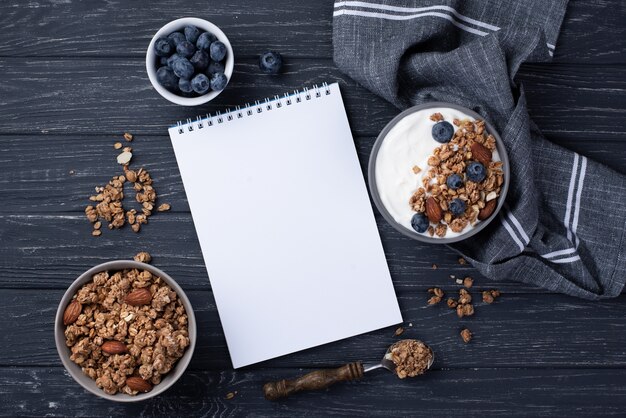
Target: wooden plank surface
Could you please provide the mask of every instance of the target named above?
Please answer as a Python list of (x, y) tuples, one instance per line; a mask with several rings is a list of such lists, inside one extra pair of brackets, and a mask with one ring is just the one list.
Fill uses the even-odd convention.
[[(262, 2), (251, 0), (239, 0), (231, 2), (212, 2), (208, 4), (202, 0), (156, 0), (151, 2), (149, 9), (141, 2), (111, 1), (105, 5), (97, 0), (76, 2), (68, 1), (30, 2), (23, 5), (7, 2), (0, 3), (0, 27), (5, 28), (0, 46), (0, 56), (39, 57), (75, 56), (94, 57), (143, 57), (149, 41), (158, 28), (174, 18), (189, 16), (200, 16), (213, 22), (223, 29), (234, 46), (237, 56), (246, 57), (256, 56), (266, 49), (279, 49), (289, 58), (332, 58), (332, 2), (277, 0)], [(570, 2), (556, 50), (555, 60), (567, 62), (626, 63), (626, 46), (623, 40), (623, 24), (626, 14), (623, 4), (609, 0), (576, 0)]]
[[(103, 417), (108, 416), (188, 416), (227, 417), (250, 416), (294, 417), (299, 416), (375, 416), (379, 417), (428, 416), (526, 416), (530, 417), (557, 416), (622, 416), (626, 386), (620, 384), (607, 388), (606, 381), (623, 382), (626, 378), (626, 369), (543, 369), (539, 370), (497, 369), (434, 371), (413, 380), (400, 380), (385, 372), (375, 372), (361, 381), (342, 384), (324, 392), (300, 394), (282, 402), (274, 403), (263, 400), (261, 388), (266, 381), (282, 377), (291, 377), (311, 370), (257, 369), (253, 371), (189, 371), (167, 392), (150, 400), (134, 404), (115, 403), (98, 398), (84, 391), (59, 367), (39, 368), (10, 368), (0, 375), (0, 393), (22, 393), (22, 397), (6, 398), (3, 402), (3, 411), (9, 416), (24, 416), (43, 415), (52, 417), (77, 416)], [(234, 399), (228, 400), (224, 396), (237, 390)]]
[[(472, 291), (475, 298), (475, 315), (461, 320), (444, 303), (434, 306), (427, 305), (428, 293), (424, 290), (416, 291), (398, 290), (398, 297), (404, 320), (404, 332), (401, 338), (418, 338), (428, 343), (436, 353), (435, 369), (500, 368), (609, 367), (626, 368), (626, 294), (614, 300), (598, 302), (580, 301), (567, 296), (506, 293), (493, 305), (483, 304), (479, 296), (481, 286)], [(19, 322), (23, 325), (9, 334), (0, 334), (0, 346), (4, 347), (0, 366), (43, 366), (60, 364), (52, 335), (54, 315), (64, 289), (30, 290), (3, 290), (3, 303), (0, 307), (0, 328), (10, 328), (12, 323)], [(276, 368), (327, 367), (349, 361), (373, 362), (381, 358), (387, 347), (399, 338), (394, 336), (396, 326), (268, 361), (245, 369), (254, 370), (265, 367)], [(191, 367), (200, 370), (227, 370), (232, 369), (212, 294), (207, 291), (189, 291), (188, 295), (193, 305), (200, 332)], [(466, 326), (475, 334), (471, 344), (466, 345), (460, 340), (459, 331)], [(447, 295), (458, 294), (459, 285), (442, 286)], [(28, 345), (12, 344), (15, 340), (28, 341)]]
[[(322, 393), (301, 395), (281, 404), (263, 401), (259, 387), (269, 379), (292, 377), (316, 367), (335, 366), (350, 360), (374, 361), (395, 338), (389, 328), (233, 371), (172, 150), (165, 129), (175, 121), (325, 81), (340, 83), (363, 169), (376, 135), (398, 110), (339, 72), (332, 63), (332, 1), (314, 2), (236, 0), (229, 2), (155, 0), (148, 6), (133, 1), (56, 1), (0, 2), (0, 223), (0, 358), (0, 416), (101, 416), (124, 415), (157, 416), (453, 416), (568, 416), (622, 415), (626, 404), (626, 332), (626, 295), (610, 301), (590, 302), (550, 293), (525, 285), (482, 278), (471, 267), (458, 265), (456, 254), (442, 246), (426, 246), (400, 236), (377, 215), (377, 221), (405, 321), (405, 336), (425, 339), (438, 353), (434, 369), (422, 378), (403, 382), (384, 372)], [(201, 332), (191, 368), (169, 392), (148, 402), (132, 405), (111, 404), (85, 392), (62, 369), (53, 343), (52, 323), (59, 299), (68, 284), (88, 267), (110, 259), (125, 258), (144, 248), (154, 255), (154, 264), (172, 274), (190, 294)], [(626, 9), (622, 3), (608, 0), (572, 0), (569, 5), (553, 63), (523, 65), (517, 81), (524, 85), (532, 118), (549, 139), (626, 173)], [(151, 88), (144, 69), (145, 48), (156, 28), (175, 17), (200, 13), (224, 28), (236, 49), (237, 63), (231, 85), (215, 102), (196, 108), (183, 108), (164, 101)], [(92, 238), (82, 211), (94, 186), (106, 181), (118, 170), (112, 145), (125, 130), (136, 134), (134, 162), (151, 170), (162, 201), (172, 202), (172, 213), (157, 214), (138, 236), (128, 230), (104, 231), (103, 238)], [(449, 294), (459, 291), (450, 275), (469, 275), (476, 277), (477, 289), (497, 287), (505, 293), (494, 306), (478, 306), (476, 316), (461, 321), (443, 305), (426, 306), (426, 288), (440, 286)], [(266, 49), (277, 49), (285, 55), (286, 70), (279, 78), (259, 74), (255, 56)], [(462, 344), (457, 333), (466, 325), (476, 334), (472, 344)], [(230, 391), (238, 391), (233, 400), (223, 398)]]
[[(353, 132), (356, 136), (375, 136), (399, 112), (396, 108), (365, 89), (335, 68), (331, 60), (318, 60), (306, 59), (294, 61), (286, 66), (286, 72), (279, 77), (261, 74), (254, 58), (238, 60), (230, 86), (215, 100), (205, 105), (189, 108), (168, 103), (153, 90), (145, 72), (145, 63), (142, 59), (56, 58), (43, 61), (29, 58), (0, 58), (0, 69), (4, 81), (0, 86), (0, 116), (3, 133), (37, 134), (44, 133), (94, 135), (117, 133), (126, 130), (145, 135), (163, 135), (167, 128), (178, 121), (250, 102), (315, 84), (339, 81)], [(540, 128), (548, 134), (575, 132), (596, 132), (608, 136), (623, 135), (626, 128), (619, 118), (611, 117), (620, 112), (626, 112), (626, 85), (622, 67), (611, 65), (586, 66), (563, 64), (541, 64), (524, 69), (519, 75), (528, 95), (531, 115)], [(36, 94), (23, 96), (25, 90)]]

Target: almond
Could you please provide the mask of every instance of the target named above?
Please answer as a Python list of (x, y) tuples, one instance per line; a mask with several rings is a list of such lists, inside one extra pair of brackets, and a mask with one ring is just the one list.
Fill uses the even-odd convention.
[(152, 298), (151, 292), (146, 288), (141, 288), (133, 291), (126, 296), (125, 301), (128, 305), (137, 306), (145, 305), (150, 303)]
[(430, 222), (435, 223), (435, 224), (440, 222), (442, 218), (443, 214), (442, 215), (442, 210), (438, 202), (431, 196), (426, 201), (426, 214)]
[(475, 142), (470, 146), (473, 158), (481, 163), (487, 168), (492, 160), (492, 152), (481, 144), (476, 142)]
[(82, 307), (81, 303), (77, 300), (73, 300), (66, 308), (63, 317), (63, 324), (67, 326), (75, 322), (78, 318), (82, 311)]
[(109, 354), (119, 354), (124, 353), (128, 350), (127, 349), (125, 344), (119, 341), (115, 341), (114, 340), (110, 341), (107, 341), (103, 343), (101, 347), (102, 351)]
[(126, 385), (132, 390), (140, 392), (149, 392), (152, 388), (151, 384), (145, 380), (139, 377), (135, 376), (131, 376), (126, 379)]
[(490, 217), (494, 211), (496, 207), (496, 203), (497, 201), (498, 200), (495, 199), (491, 200), (486, 203), (484, 208), (479, 211), (478, 215), (478, 219), (482, 221)]

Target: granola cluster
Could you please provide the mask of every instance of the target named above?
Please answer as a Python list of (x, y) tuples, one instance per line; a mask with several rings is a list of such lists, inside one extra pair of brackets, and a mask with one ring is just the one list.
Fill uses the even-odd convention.
[(182, 356), (190, 343), (187, 324), (188, 318), (184, 308), (176, 293), (160, 278), (146, 270), (129, 269), (121, 271), (96, 273), (90, 282), (81, 287), (68, 307), (64, 316), (66, 345), (71, 349), (70, 359), (81, 367), (84, 373), (96, 381), (97, 386), (110, 395), (119, 392), (131, 395), (148, 391), (168, 373)]
[(423, 374), (428, 368), (432, 360), (433, 356), (431, 349), (422, 342), (417, 340), (406, 339), (399, 341), (392, 346), (386, 357), (394, 363), (396, 367), (396, 374), (401, 379), (408, 377), (414, 377)]
[[(125, 147), (122, 152), (117, 158), (118, 163), (123, 165), (124, 175), (115, 176), (104, 186), (95, 187), (96, 194), (89, 197), (90, 201), (98, 203), (94, 206), (90, 205), (85, 208), (86, 217), (93, 225), (92, 236), (101, 236), (102, 221), (108, 222), (108, 229), (118, 229), (128, 223), (134, 232), (139, 232), (142, 224), (148, 224), (148, 218), (152, 215), (156, 205), (157, 193), (153, 186), (153, 181), (148, 171), (142, 168), (136, 171), (129, 168), (129, 164), (132, 157), (132, 147)], [(123, 207), (124, 191), (124, 186), (126, 182), (131, 182), (136, 193), (135, 200), (141, 205), (139, 213), (135, 208), (127, 210)], [(160, 211), (166, 211), (170, 209), (170, 204), (163, 203), (155, 210)], [(134, 137), (126, 132), (123, 137), (130, 142)], [(122, 144), (118, 141), (114, 146), (115, 150), (121, 148)]]
[[(504, 181), (501, 161), (492, 161), (492, 154), (496, 147), (496, 141), (493, 135), (486, 133), (485, 122), (481, 120), (472, 121), (454, 119), (453, 124), (457, 127), (451, 141), (436, 148), (428, 160), (428, 168), (422, 178), (422, 184), (409, 199), (409, 204), (413, 211), (426, 214), (431, 224), (426, 231), (431, 236), (445, 237), (449, 228), (454, 232), (462, 232), (465, 228), (489, 217), (493, 212)], [(472, 161), (477, 161), (484, 165), (486, 172), (485, 178), (479, 182), (471, 181), (466, 175), (466, 168)], [(455, 216), (449, 207), (452, 200), (458, 198), (465, 202), (465, 210), (462, 214)], [(447, 178), (455, 173), (463, 179), (463, 185), (455, 190), (447, 186)], [(444, 119), (440, 113), (431, 114), (431, 120), (438, 122)], [(423, 170), (418, 167), (412, 167), (416, 174)], [(428, 208), (428, 199), (434, 202)]]

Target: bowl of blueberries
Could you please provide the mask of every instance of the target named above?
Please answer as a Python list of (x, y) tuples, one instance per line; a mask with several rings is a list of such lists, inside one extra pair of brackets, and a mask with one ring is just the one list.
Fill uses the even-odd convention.
[(217, 97), (228, 84), (234, 68), (234, 56), (232, 47), (226, 35), (214, 24), (203, 19), (187, 17), (175, 20), (165, 25), (155, 34), (150, 43), (146, 56), (146, 67), (150, 81), (159, 94), (169, 101), (180, 105), (193, 106), (204, 104)]

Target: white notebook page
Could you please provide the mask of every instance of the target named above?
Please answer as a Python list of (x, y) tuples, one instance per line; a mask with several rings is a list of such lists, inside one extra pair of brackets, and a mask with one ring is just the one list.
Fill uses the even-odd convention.
[(267, 110), (267, 103), (260, 105), (262, 112), (242, 110), (242, 117), (232, 112), (233, 120), (212, 118), (213, 125), (198, 129), (197, 123), (192, 123), (194, 130), (171, 128), (170, 134), (233, 364), (236, 368), (399, 323), (402, 319), (383, 251), (338, 85), (334, 84), (292, 96), (290, 106), (285, 97), (272, 102), (272, 110)]

